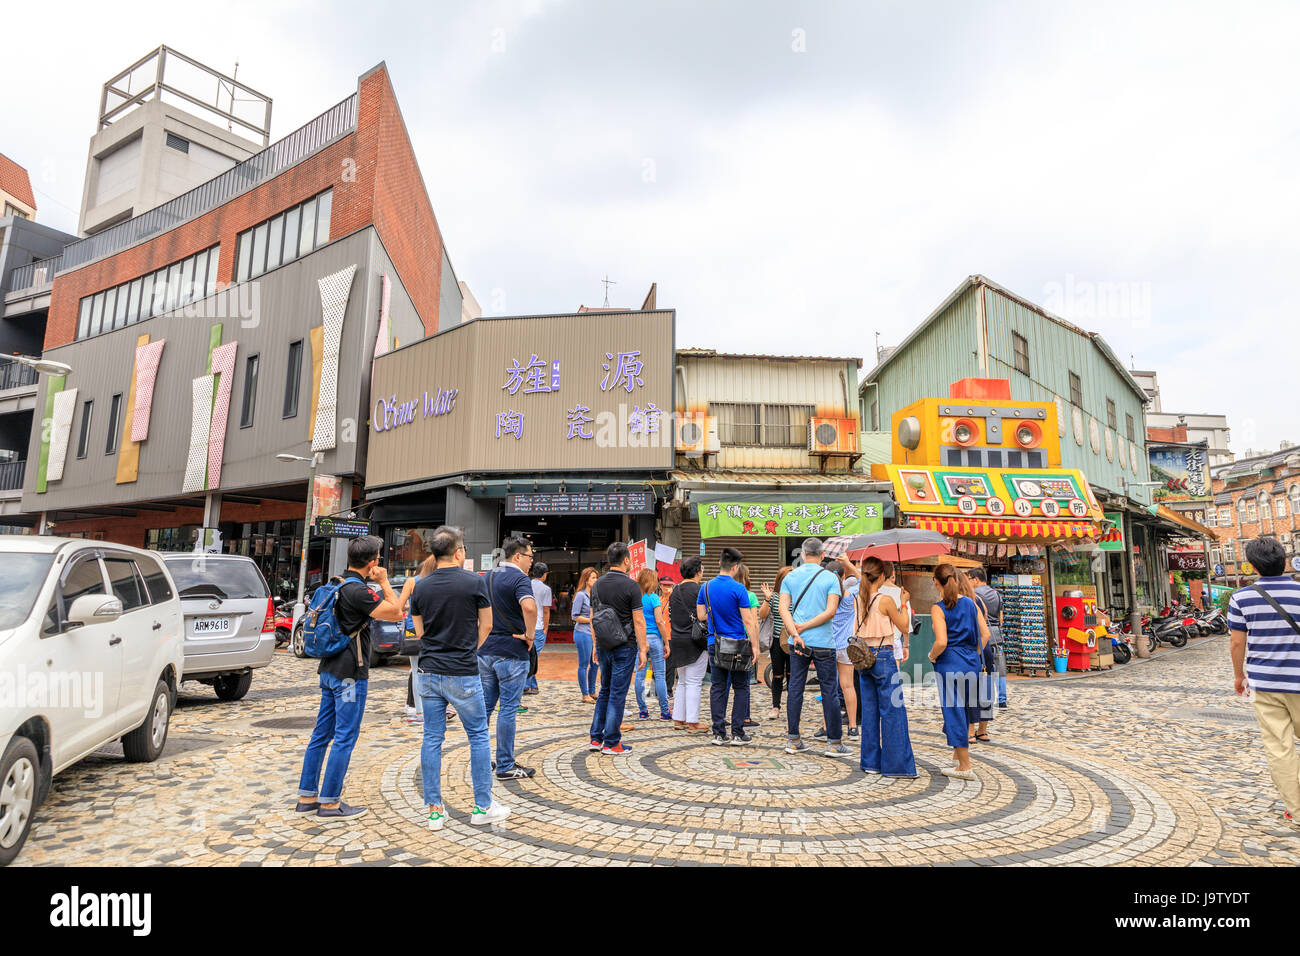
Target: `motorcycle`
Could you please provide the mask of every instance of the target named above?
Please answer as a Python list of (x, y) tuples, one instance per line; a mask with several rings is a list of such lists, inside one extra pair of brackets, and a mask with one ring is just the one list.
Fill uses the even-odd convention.
[(280, 601), (275, 607), (274, 627), (276, 648), (281, 647), (289, 643), (291, 634), (293, 609), (293, 601)]

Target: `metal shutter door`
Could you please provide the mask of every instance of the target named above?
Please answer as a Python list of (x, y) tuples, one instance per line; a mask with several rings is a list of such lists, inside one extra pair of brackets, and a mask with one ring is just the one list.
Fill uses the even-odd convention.
[[(745, 536), (706, 538), (703, 559), (705, 580), (717, 575), (721, 550), (726, 547), (733, 547), (743, 552), (745, 564), (750, 569), (751, 581), (755, 593), (762, 597), (761, 588), (762, 583), (772, 584), (780, 567), (784, 565), (782, 558), (783, 538), (760, 538)], [(700, 555), (700, 533), (698, 521), (683, 521), (681, 531), (682, 549), (679, 559)]]

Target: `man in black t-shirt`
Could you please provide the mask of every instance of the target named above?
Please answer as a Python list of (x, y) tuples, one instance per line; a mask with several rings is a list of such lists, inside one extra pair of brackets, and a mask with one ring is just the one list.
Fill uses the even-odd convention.
[[(367, 694), (371, 645), (370, 619), (398, 622), (403, 618), (398, 595), (390, 587), (386, 570), (378, 565), (380, 539), (369, 535), (351, 539), (348, 548), (348, 570), (335, 598), (335, 616), (340, 629), (353, 637), (346, 648), (332, 657), (322, 659), (319, 666), (321, 701), (316, 724), (304, 757), (297, 807), (298, 812), (316, 811), (318, 817), (328, 819), (348, 818), (365, 812), (365, 808), (349, 806), (341, 801), (343, 782), (360, 729)], [(332, 745), (322, 784), (321, 769), (331, 739)], [(368, 585), (369, 580), (379, 584), (383, 594), (382, 600)]]
[(475, 805), (469, 821), (473, 824), (490, 824), (504, 819), (511, 810), (492, 798), (488, 720), (476, 651), (487, 639), (494, 622), (485, 579), (462, 567), (466, 552), (462, 530), (444, 525), (433, 533), (429, 545), (436, 567), (416, 584), (410, 604), (415, 631), (422, 641), (414, 684), (424, 703), (425, 718), (421, 762), (424, 797), (429, 810), (428, 827), (439, 831), (447, 820), (441, 792), (441, 760), (448, 704), (454, 706), (469, 739)]
[(600, 648), (597, 641), (597, 650), (601, 673), (601, 690), (596, 703), (590, 734), (589, 750), (611, 755), (620, 755), (630, 751), (631, 747), (621, 742), (621, 728), (626, 699), (634, 673), (644, 665), (648, 649), (641, 587), (629, 576), (630, 556), (628, 545), (617, 541), (607, 548), (607, 558), (610, 570), (592, 585), (593, 618), (603, 606), (612, 608), (629, 639), (626, 643), (611, 650)]
[(533, 561), (533, 547), (525, 538), (509, 537), (503, 543), (504, 561), (487, 574), (487, 587), (493, 615), (492, 627), (488, 637), (478, 650), (478, 670), (482, 683), (488, 718), (500, 702), (496, 730), (496, 774), (499, 779), (525, 779), (534, 776), (534, 769), (517, 764), (514, 757), (517, 714), (526, 711), (520, 705), (530, 666), (530, 650), (535, 639), (538, 610), (528, 573)]

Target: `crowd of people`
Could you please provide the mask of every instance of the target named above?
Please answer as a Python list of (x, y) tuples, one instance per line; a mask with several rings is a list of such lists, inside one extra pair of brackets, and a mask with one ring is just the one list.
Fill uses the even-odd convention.
[[(640, 720), (651, 719), (645, 679), (650, 672), (657, 718), (688, 734), (708, 734), (713, 745), (750, 745), (761, 722), (750, 712), (759, 656), (770, 654), (771, 721), (785, 717), (785, 753), (857, 759), (864, 774), (917, 777), (901, 675), (913, 629), (910, 594), (895, 581), (893, 565), (876, 559), (827, 558), (822, 540), (808, 538), (794, 567), (782, 567), (759, 599), (741, 551), (723, 547), (715, 573), (706, 580), (702, 558), (692, 556), (681, 562), (681, 583), (662, 581), (652, 569), (633, 574), (628, 544), (617, 542), (607, 548), (605, 573), (584, 569), (572, 602), (578, 692), (592, 709), (589, 750), (617, 758), (633, 749), (623, 738), (629, 690), (634, 692)], [(362, 537), (349, 543), (347, 572), (337, 593), (337, 624), (353, 641), (319, 665), (322, 694), (318, 719), (304, 759), (296, 810), (327, 818), (348, 818), (366, 811), (342, 801), (343, 783), (365, 709), (371, 620), (401, 620), (409, 613), (419, 645), (412, 659), (411, 685), (424, 728), (419, 764), (429, 829), (440, 830), (448, 817), (441, 790), (442, 753), (449, 717), (457, 717), (468, 739), (474, 803), (471, 824), (499, 823), (512, 812), (493, 795), (493, 780), (530, 779), (536, 771), (516, 761), (516, 721), (525, 695), (536, 692), (536, 655), (546, 640), (551, 602), (546, 569), (523, 537), (505, 540), (499, 565), (482, 576), (466, 569), (463, 531), (443, 525), (429, 539), (430, 557), (397, 595), (379, 563), (379, 540)], [(941, 773), (972, 780), (970, 744), (987, 742), (995, 703), (1005, 704), (1005, 665), (999, 694), (1000, 601), (978, 568), (968, 575), (947, 563), (933, 571), (938, 600), (930, 611), (935, 640), (930, 651), (953, 765)], [(811, 672), (816, 678), (823, 721), (809, 742), (800, 731)], [(701, 721), (704, 674), (709, 676), (709, 722)], [(490, 724), (496, 712), (495, 749), (491, 747)]]

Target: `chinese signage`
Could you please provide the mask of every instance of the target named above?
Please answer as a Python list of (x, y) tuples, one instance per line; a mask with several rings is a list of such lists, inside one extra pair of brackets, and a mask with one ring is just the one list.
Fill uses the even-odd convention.
[(1207, 569), (1207, 561), (1204, 551), (1179, 552), (1175, 551), (1168, 554), (1168, 566), (1170, 571), (1185, 571), (1205, 573)]
[(883, 529), (883, 513), (878, 503), (833, 504), (829, 503), (710, 503), (697, 505), (701, 538), (733, 536), (785, 537), (828, 537), (845, 534), (868, 533)]
[(1042, 518), (1080, 521), (1100, 519), (1101, 515), (1085, 476), (1077, 470), (938, 468), (891, 465), (873, 465), (873, 473), (878, 471), (893, 482), (897, 499), (909, 513), (941, 516), (945, 515), (975, 518)]
[(373, 534), (373, 527), (370, 522), (362, 520), (348, 520), (330, 517), (322, 517), (315, 520), (312, 531), (316, 535), (326, 537), (353, 538)]
[(470, 472), (526, 472), (595, 470), (660, 470), (672, 467), (675, 452), (672, 430), (674, 313), (668, 310), (627, 313), (590, 313), (471, 321), (374, 359), (374, 404), (371, 414), (366, 483), (373, 488)]
[(1166, 503), (1170, 502), (1210, 500), (1211, 486), (1207, 461), (1206, 450), (1203, 446), (1171, 445), (1148, 445), (1148, 452), (1151, 480), (1160, 484), (1152, 488), (1153, 501)]
[(505, 516), (538, 515), (639, 514), (653, 514), (656, 498), (652, 492), (613, 492), (607, 493), (576, 492), (568, 493), (507, 494), (505, 504)]

